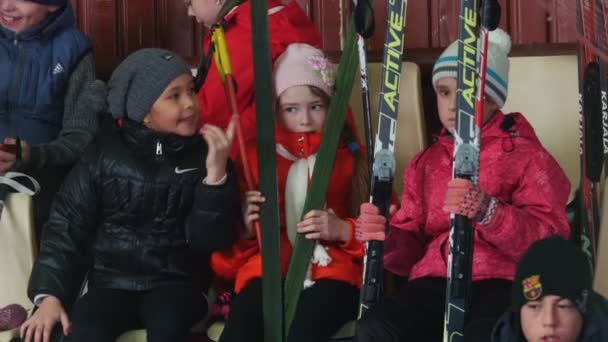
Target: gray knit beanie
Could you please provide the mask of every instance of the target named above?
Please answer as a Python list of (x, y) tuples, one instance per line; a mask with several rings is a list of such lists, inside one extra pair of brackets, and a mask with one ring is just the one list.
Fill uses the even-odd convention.
[(115, 69), (108, 83), (108, 109), (114, 118), (122, 118), (126, 117), (137, 122), (142, 122), (152, 106), (168, 85), (175, 79), (183, 74), (191, 75), (191, 70), (182, 58), (167, 50), (152, 48), (138, 50), (130, 55)]

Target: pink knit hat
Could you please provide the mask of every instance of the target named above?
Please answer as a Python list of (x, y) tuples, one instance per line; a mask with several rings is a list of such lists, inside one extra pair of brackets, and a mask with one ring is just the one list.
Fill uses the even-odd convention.
[(334, 65), (327, 59), (322, 51), (310, 45), (296, 43), (298, 44), (290, 44), (281, 56), (275, 61), (274, 69), (275, 94), (277, 98), (287, 89), (294, 86), (308, 85), (317, 87), (331, 97), (334, 92)]

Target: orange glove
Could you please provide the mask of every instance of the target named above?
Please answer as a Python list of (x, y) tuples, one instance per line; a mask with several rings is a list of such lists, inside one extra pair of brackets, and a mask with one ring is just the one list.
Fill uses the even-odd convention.
[(465, 179), (456, 178), (449, 181), (445, 200), (443, 210), (447, 212), (465, 216), (478, 222), (480, 222), (486, 219), (486, 214), (491, 201), (492, 197), (488, 195), (481, 189), (470, 181)]
[[(386, 218), (380, 214), (379, 209), (371, 203), (364, 203), (360, 205), (360, 215), (357, 220), (355, 234), (356, 239), (361, 242), (366, 242), (371, 240), (380, 241), (384, 241), (386, 238)], [(389, 212), (391, 217), (396, 211), (396, 205), (391, 205)]]

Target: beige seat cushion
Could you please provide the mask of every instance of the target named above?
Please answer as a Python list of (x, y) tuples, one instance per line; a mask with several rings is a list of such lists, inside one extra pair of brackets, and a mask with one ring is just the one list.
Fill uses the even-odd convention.
[(566, 56), (518, 57), (510, 57), (509, 91), (507, 101), (503, 109), (505, 113), (512, 112), (522, 112), (531, 123), (544, 146), (555, 158), (566, 173), (572, 186), (571, 200), (579, 184), (580, 165), (579, 148), (578, 76), (577, 57), (573, 55)]
[(22, 305), (30, 314), (34, 304), (27, 297), (27, 285), (36, 255), (34, 227), (33, 223), (32, 204), (31, 196), (19, 193), (12, 193), (7, 196), (5, 205), (1, 212), (0, 221), (0, 273), (2, 281), (2, 291), (0, 291), (0, 307), (16, 303)]
[(116, 341), (117, 342), (146, 342), (147, 340), (147, 334), (145, 329), (138, 329), (140, 330), (135, 330), (129, 331), (121, 335)]
[(223, 331), (225, 325), (225, 321), (216, 321), (209, 326), (207, 330), (207, 335), (209, 339), (215, 342), (219, 341), (219, 339)]
[[(403, 62), (400, 83), (400, 94), (398, 116), (396, 131), (395, 151), (396, 167), (393, 185), (396, 193), (401, 196), (403, 187), (403, 173), (409, 162), (416, 154), (427, 146), (427, 138), (422, 101), (421, 78), (420, 68), (413, 62)], [(380, 87), (382, 63), (368, 63), (368, 69), (370, 100), (370, 107), (372, 115), (373, 134), (374, 138), (378, 121)], [(361, 141), (365, 143), (361, 90), (358, 73), (351, 95), (350, 102)]]
[(6, 331), (1, 331), (0, 334), (0, 342), (8, 342), (12, 339), (16, 337), (19, 337), (19, 328), (17, 328), (12, 330)]

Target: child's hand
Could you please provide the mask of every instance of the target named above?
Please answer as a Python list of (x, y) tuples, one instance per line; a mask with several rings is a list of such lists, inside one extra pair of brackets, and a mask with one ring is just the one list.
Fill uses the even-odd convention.
[(35, 312), (32, 317), (23, 324), (20, 329), (20, 334), (22, 341), (27, 342), (33, 341), (38, 342), (42, 341), (49, 342), (52, 331), (56, 323), (60, 321), (63, 327), (63, 333), (67, 336), (70, 332), (70, 321), (59, 299), (53, 296), (48, 296), (43, 299), (41, 305)]
[(221, 180), (226, 175), (226, 166), (235, 132), (238, 116), (233, 116), (225, 132), (219, 127), (208, 124), (205, 125), (201, 128), (200, 133), (202, 135), (208, 146), (208, 151), (206, 160), (207, 176), (207, 181), (210, 183), (215, 183)]
[(350, 240), (351, 235), (350, 224), (336, 216), (332, 209), (326, 210), (311, 210), (305, 215), (302, 221), (297, 224), (297, 232), (304, 234), (307, 239), (330, 241), (334, 241), (346, 243)]
[[(0, 144), (0, 174), (3, 174), (10, 170), (14, 164), (16, 160), (16, 152), (15, 147), (16, 143), (16, 139), (12, 138), (5, 138), (2, 144)], [(21, 159), (25, 162), (29, 161), (30, 157), (30, 146), (25, 141), (21, 141)]]
[[(355, 234), (357, 240), (361, 242), (367, 242), (371, 240), (378, 241), (384, 241), (386, 238), (386, 219), (382, 214), (381, 216), (379, 209), (374, 204), (366, 202), (360, 205), (360, 215), (357, 220)], [(397, 210), (396, 205), (391, 205), (389, 211), (389, 215), (393, 216)]]
[(491, 197), (487, 195), (484, 191), (470, 181), (465, 179), (456, 178), (449, 181), (443, 211), (465, 216), (470, 219), (474, 219), (479, 222), (484, 219)]
[(245, 195), (245, 199), (243, 205), (243, 219), (246, 227), (246, 231), (243, 237), (246, 239), (254, 239), (256, 235), (254, 227), (254, 222), (260, 219), (260, 204), (265, 202), (265, 197), (263, 197), (259, 191), (248, 191)]

